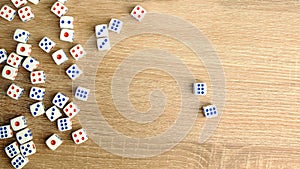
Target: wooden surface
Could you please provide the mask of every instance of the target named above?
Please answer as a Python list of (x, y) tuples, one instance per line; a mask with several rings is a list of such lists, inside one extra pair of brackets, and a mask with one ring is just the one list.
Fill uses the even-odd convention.
[[(49, 150), (44, 143), (46, 138), (57, 131), (55, 123), (50, 123), (45, 117), (33, 118), (29, 112), (29, 105), (35, 102), (27, 97), (30, 88), (29, 73), (21, 68), (15, 83), (27, 89), (22, 97), (18, 102), (6, 97), (5, 92), (11, 81), (1, 78), (0, 125), (8, 124), (9, 119), (21, 114), (27, 116), (29, 127), (33, 130), (34, 140), (38, 149), (38, 153), (30, 157), (30, 163), (25, 167), (30, 169), (55, 168), (136, 168), (168, 168), (243, 169), (267, 168), (272, 169), (285, 169), (300, 168), (300, 118), (299, 114), (300, 106), (299, 101), (300, 83), (299, 79), (300, 27), (300, 2), (295, 0), (204, 0), (172, 0), (164, 1), (154, 0), (150, 1), (106, 0), (101, 1), (93, 0), (69, 0), (66, 5), (71, 9), (68, 14), (75, 17), (76, 43), (85, 44), (88, 38), (93, 35), (95, 25), (108, 22), (111, 17), (119, 18), (128, 14), (134, 5), (140, 4), (152, 12), (164, 13), (180, 17), (194, 24), (211, 41), (219, 56), (225, 73), (226, 87), (226, 103), (225, 110), (217, 129), (205, 143), (199, 145), (197, 141), (205, 120), (203, 116), (199, 115), (192, 130), (185, 139), (169, 151), (158, 156), (144, 159), (133, 159), (116, 156), (102, 149), (91, 140), (79, 146), (74, 145), (70, 137), (70, 132), (59, 133), (66, 142), (56, 151)], [(137, 47), (129, 43), (133, 43), (145, 47), (154, 45), (159, 40), (161, 47), (176, 51), (182, 54), (180, 58), (185, 61), (196, 79), (202, 79), (209, 83), (210, 79), (201, 62), (197, 62), (192, 54), (184, 47), (180, 48), (180, 43), (167, 37), (143, 35), (122, 42), (108, 54), (107, 58), (98, 69), (96, 83), (100, 86), (96, 94), (98, 102), (107, 113), (106, 120), (115, 128), (127, 135), (144, 137), (157, 134), (169, 127), (167, 123), (156, 123), (143, 126), (127, 122), (118, 113), (112, 106), (110, 87), (110, 81), (115, 68), (115, 63), (119, 62), (123, 53), (134, 51)], [(16, 17), (12, 23), (0, 19), (0, 46), (10, 52), (14, 51), (17, 43), (12, 40), (13, 31), (17, 28), (28, 29), (32, 35), (29, 42), (34, 45), (33, 54), (41, 63), (40, 69), (45, 71), (47, 75), (47, 83), (39, 86), (46, 87), (47, 94), (44, 102), (47, 107), (51, 106), (51, 100), (56, 92), (60, 91), (71, 96), (71, 82), (64, 73), (67, 67), (71, 65), (74, 60), (70, 60), (61, 66), (55, 65), (50, 56), (38, 48), (38, 42), (43, 36), (48, 36), (58, 43), (56, 49), (62, 48), (67, 50), (74, 44), (59, 42), (59, 35), (58, 18), (49, 11), (55, 0), (44, 0), (37, 6), (31, 5), (36, 16), (35, 20), (25, 24)], [(134, 105), (140, 112), (149, 109), (148, 92), (155, 86), (164, 87), (169, 99), (165, 112), (160, 121), (176, 121), (176, 115), (172, 115), (172, 111), (178, 108), (178, 90), (173, 79), (163, 72), (155, 70), (138, 73), (129, 91)], [(0, 151), (0, 168), (10, 168), (10, 162), (4, 151)], [(0, 140), (1, 150), (15, 139)], [(79, 129), (80, 125), (75, 117), (73, 129)], [(204, 98), (204, 102), (210, 102), (211, 94)], [(1, 0), (0, 5), (10, 3), (9, 0)], [(167, 85), (174, 83), (172, 90), (168, 90)], [(145, 45), (144, 41), (150, 42)]]

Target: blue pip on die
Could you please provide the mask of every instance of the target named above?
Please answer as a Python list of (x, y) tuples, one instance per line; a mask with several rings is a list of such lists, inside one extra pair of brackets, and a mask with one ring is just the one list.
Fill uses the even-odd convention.
[(19, 153), (20, 155), (19, 145), (16, 141), (14, 142), (9, 145), (5, 147), (5, 151), (8, 157), (11, 158), (12, 158), (18, 155)]
[(43, 88), (36, 87), (32, 87), (30, 93), (30, 97), (31, 99), (40, 101), (44, 99), (45, 93), (45, 89)]
[(123, 22), (120, 20), (113, 18), (112, 18), (109, 24), (108, 29), (111, 31), (115, 32), (119, 34), (123, 26)]
[(216, 106), (217, 105), (207, 105), (209, 106), (204, 106), (203, 108), (204, 114), (206, 118), (210, 118), (217, 117), (218, 116), (218, 112)]
[(0, 140), (3, 139), (5, 139), (13, 137), (13, 131), (11, 127), (9, 126), (11, 125), (7, 125), (3, 126), (0, 126)]
[(18, 142), (21, 144), (23, 144), (32, 140), (33, 138), (33, 136), (31, 130), (28, 128), (26, 128), (16, 133), (16, 137)]
[(2, 63), (6, 61), (8, 56), (7, 57), (7, 53), (5, 49), (0, 49), (0, 63)]
[(66, 71), (66, 74), (73, 80), (74, 80), (79, 77), (82, 73), (82, 72), (76, 64), (71, 65)]
[(27, 43), (29, 39), (30, 35), (31, 34), (27, 31), (22, 29), (16, 29), (13, 36), (13, 39), (18, 42), (23, 43)]
[(44, 37), (39, 43), (39, 47), (47, 53), (49, 53), (56, 45), (56, 43), (49, 38), (48, 37)]
[(16, 156), (11, 162), (12, 166), (17, 169), (20, 169), (24, 167), (29, 161), (30, 160), (26, 157), (23, 157), (23, 156), (19, 154), (19, 155)]
[(196, 95), (205, 96), (207, 93), (207, 87), (206, 83), (194, 83), (193, 86), (193, 93)]
[(30, 106), (30, 111), (33, 117), (37, 117), (45, 113), (45, 108), (43, 102), (39, 102), (35, 103), (31, 105)]
[(60, 118), (62, 119), (58, 119), (57, 124), (59, 131), (67, 131), (72, 129), (72, 123), (71, 118)]
[(75, 98), (82, 101), (87, 101), (88, 99), (88, 98), (90, 91), (89, 89), (82, 87), (79, 86), (79, 88), (78, 86), (75, 92)]
[(69, 99), (70, 98), (65, 95), (59, 92), (59, 93), (56, 94), (52, 101), (52, 103), (56, 106), (60, 108), (63, 108), (68, 101)]
[(109, 33), (108, 34), (108, 29), (107, 24), (102, 24), (95, 26), (95, 33), (97, 38), (106, 37), (108, 37)]

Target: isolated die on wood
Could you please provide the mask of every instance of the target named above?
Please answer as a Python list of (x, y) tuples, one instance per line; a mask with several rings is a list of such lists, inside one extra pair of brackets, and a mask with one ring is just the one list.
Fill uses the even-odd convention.
[(7, 5), (5, 5), (1, 8), (0, 13), (1, 17), (2, 17), (7, 20), (10, 21), (12, 21), (16, 15), (16, 11), (14, 9)]
[(55, 47), (56, 43), (49, 38), (48, 37), (44, 37), (39, 43), (39, 47), (47, 53), (48, 53)]
[(56, 106), (54, 106), (50, 107), (46, 112), (46, 115), (48, 119), (52, 122), (58, 119), (58, 118), (62, 116), (61, 112), (60, 111)]
[(24, 89), (14, 84), (11, 84), (7, 91), (7, 95), (12, 98), (16, 100), (17, 100), (22, 96)]
[(41, 1), (39, 0), (27, 0), (30, 2), (36, 5)]
[(40, 101), (44, 99), (45, 91), (45, 89), (43, 88), (36, 87), (32, 87), (30, 91), (30, 98), (36, 100)]
[(60, 19), (60, 28), (63, 29), (73, 29), (74, 27), (74, 17), (70, 16), (62, 16)]
[(60, 108), (63, 108), (68, 101), (69, 99), (70, 98), (65, 95), (61, 93), (57, 93), (54, 98), (52, 102), (54, 105)]
[(64, 49), (61, 49), (57, 51), (52, 54), (52, 57), (54, 61), (57, 65), (60, 65), (68, 60), (68, 58), (64, 51), (62, 50)]
[(27, 57), (24, 61), (22, 65), (26, 70), (30, 71), (30, 72), (35, 70), (39, 65), (39, 60), (38, 62), (35, 58), (31, 57)]
[(31, 130), (28, 128), (26, 128), (16, 133), (16, 137), (18, 142), (21, 144), (23, 144), (32, 140), (33, 138)]
[(73, 42), (74, 40), (75, 33), (74, 30), (66, 29), (62, 29), (60, 35), (60, 40), (68, 42)]
[(16, 29), (14, 33), (13, 39), (18, 42), (23, 43), (27, 43), (29, 39), (30, 35), (31, 34), (27, 31), (22, 29)]
[(2, 63), (6, 61), (7, 59), (7, 53), (5, 49), (0, 49), (0, 63)]
[(75, 94), (75, 98), (82, 101), (87, 101), (88, 99), (88, 95), (89, 97), (90, 90), (79, 86), (80, 87), (77, 87)]
[(32, 115), (32, 116), (37, 117), (44, 114), (45, 112), (45, 108), (43, 102), (39, 102), (35, 103), (31, 105), (30, 106), (30, 111)]
[(10, 125), (3, 125), (5, 126), (0, 126), (0, 139), (5, 139), (13, 137), (13, 130), (12, 130)]
[(46, 145), (47, 145), (49, 149), (53, 150), (53, 151), (57, 149), (63, 142), (62, 138), (57, 135), (58, 134), (53, 134), (53, 135), (49, 137), (46, 141)]
[(83, 45), (78, 44), (76, 45), (72, 48), (70, 49), (70, 53), (75, 60), (78, 60), (86, 55), (86, 53), (83, 47), (81, 46)]
[(8, 56), (7, 60), (7, 64), (15, 68), (19, 68), (21, 64), (23, 57), (20, 56), (13, 52)]
[(45, 83), (46, 79), (46, 77), (44, 71), (33, 71), (35, 72), (31, 72), (30, 77), (32, 85), (33, 84), (40, 84)]
[(63, 3), (59, 2), (55, 2), (51, 8), (51, 11), (56, 15), (59, 17), (61, 17), (67, 13), (68, 9)]
[(2, 72), (2, 77), (10, 80), (15, 80), (18, 74), (18, 69), (16, 68), (10, 67), (12, 66), (5, 65)]
[(142, 6), (138, 5), (132, 10), (132, 11), (130, 15), (134, 18), (140, 22), (141, 20), (142, 22), (142, 20), (145, 16), (147, 12)]
[(75, 144), (81, 144), (88, 140), (88, 137), (85, 130), (83, 128), (81, 129), (80, 129), (72, 133), (72, 137)]
[(97, 41), (97, 47), (99, 51), (101, 51), (110, 50), (111, 46), (110, 48), (110, 42), (109, 38), (105, 37), (106, 38), (98, 38)]
[(108, 29), (107, 24), (100, 24), (102, 25), (97, 25), (95, 28), (95, 33), (97, 38), (104, 37), (108, 37), (109, 33), (108, 34)]
[(72, 129), (72, 123), (71, 118), (60, 118), (62, 119), (58, 119), (57, 124), (59, 131), (67, 131)]
[(30, 56), (32, 51), (32, 45), (21, 43), (20, 42), (17, 46), (16, 51), (17, 54), (23, 56)]
[(27, 0), (11, 0), (11, 1), (17, 9), (18, 8), (19, 8), (26, 5), (27, 4)]
[(24, 157), (23, 156), (19, 154), (20, 155), (18, 155), (15, 157), (14, 158), (11, 162), (12, 166), (16, 169), (21, 169), (28, 164), (29, 160), (28, 158)]
[(19, 153), (20, 155), (19, 145), (16, 141), (14, 142), (9, 145), (5, 147), (5, 151), (8, 157), (11, 158), (12, 158), (18, 155)]
[(206, 118), (211, 118), (219, 116), (218, 115), (217, 109), (215, 105), (207, 105), (209, 106), (204, 106), (203, 108), (204, 114)]
[(193, 92), (195, 95), (199, 95), (204, 96), (207, 94), (207, 87), (206, 83), (194, 83), (193, 86)]
[(23, 22), (27, 22), (33, 19), (34, 19), (35, 16), (34, 15), (30, 6), (26, 6), (18, 10), (18, 12), (19, 16)]
[(63, 111), (68, 117), (72, 118), (77, 115), (80, 111), (80, 109), (78, 107), (74, 102), (70, 102), (63, 110)]
[(70, 66), (66, 71), (67, 75), (73, 80), (74, 80), (79, 77), (82, 73), (82, 72), (76, 64), (74, 64)]
[(30, 142), (20, 145), (21, 156), (22, 155), (25, 157), (27, 157), (31, 155), (36, 153), (36, 147), (33, 141), (30, 141)]
[(12, 128), (14, 131), (18, 131), (27, 127), (27, 122), (24, 116), (19, 116), (10, 120), (10, 124)]
[(123, 26), (123, 22), (117, 19), (113, 19), (115, 18), (111, 19), (111, 21), (110, 21), (108, 29), (111, 31), (115, 32), (119, 34)]

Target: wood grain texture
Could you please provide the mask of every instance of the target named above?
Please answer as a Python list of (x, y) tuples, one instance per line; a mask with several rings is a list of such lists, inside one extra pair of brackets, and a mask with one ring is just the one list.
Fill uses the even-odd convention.
[[(29, 73), (21, 68), (15, 83), (27, 89), (22, 97), (18, 102), (6, 97), (5, 92), (11, 82), (1, 78), (0, 103), (0, 125), (8, 124), (9, 119), (21, 114), (25, 115), (32, 130), (38, 150), (37, 154), (30, 157), (30, 163), (25, 167), (31, 169), (66, 168), (106, 168), (121, 169), (160, 168), (249, 169), (263, 168), (270, 169), (295, 169), (300, 168), (300, 118), (299, 114), (300, 70), (299, 66), (300, 40), (300, 2), (295, 0), (171, 0), (165, 1), (155, 0), (143, 1), (135, 0), (131, 1), (127, 0), (69, 0), (66, 5), (71, 9), (68, 14), (75, 17), (76, 43), (85, 44), (88, 38), (93, 35), (95, 25), (108, 22), (111, 17), (119, 18), (127, 15), (136, 4), (140, 4), (150, 11), (177, 16), (190, 22), (198, 28), (212, 43), (218, 54), (226, 76), (226, 103), (225, 110), (217, 129), (209, 140), (200, 145), (197, 141), (205, 120), (204, 116), (199, 115), (189, 135), (175, 147), (163, 154), (152, 158), (138, 159), (123, 158), (112, 154), (102, 149), (91, 140), (82, 145), (78, 146), (73, 143), (69, 132), (60, 133), (65, 142), (58, 150), (53, 152), (48, 149), (44, 143), (46, 138), (57, 131), (55, 123), (50, 123), (45, 117), (33, 118), (29, 112), (29, 105), (35, 102), (27, 98), (30, 87)], [(158, 45), (165, 49), (172, 50), (186, 63), (196, 79), (200, 79), (210, 83), (209, 77), (202, 63), (196, 60), (194, 55), (179, 42), (167, 37), (142, 35), (122, 42), (112, 49), (99, 68), (97, 74), (97, 99), (107, 121), (117, 130), (131, 136), (146, 137), (160, 133), (168, 128), (170, 124), (176, 120), (176, 115), (171, 113), (178, 108), (178, 88), (173, 78), (158, 70), (150, 70), (142, 72), (136, 76), (130, 88), (130, 95), (133, 105), (140, 111), (146, 111), (149, 107), (148, 93), (154, 88), (158, 86), (163, 89), (170, 99), (167, 103), (165, 112), (158, 121), (141, 127), (124, 119), (113, 106), (110, 89), (111, 79), (118, 63), (131, 52), (141, 47), (146, 47)], [(55, 0), (42, 0), (38, 6), (31, 5), (36, 16), (35, 20), (23, 24), (18, 18), (10, 23), (0, 18), (0, 46), (10, 52), (14, 51), (17, 43), (12, 40), (13, 31), (17, 28), (23, 28), (29, 30), (31, 34), (29, 42), (34, 45), (33, 54), (41, 63), (40, 69), (45, 71), (47, 75), (47, 83), (39, 86), (46, 87), (47, 94), (44, 102), (46, 107), (50, 107), (53, 96), (60, 91), (71, 96), (72, 83), (65, 74), (65, 70), (75, 61), (71, 59), (61, 66), (56, 66), (49, 55), (41, 51), (37, 46), (42, 37), (47, 36), (57, 42), (56, 50), (60, 48), (68, 51), (74, 44), (59, 42), (59, 33), (58, 18), (49, 11)], [(10, 168), (10, 162), (3, 151), (0, 152), (0, 168)], [(15, 139), (0, 140), (0, 150), (2, 149)], [(78, 129), (80, 125), (76, 117), (73, 128)], [(10, 4), (9, 0), (1, 0), (0, 5)], [(210, 102), (211, 94), (204, 98), (204, 102)], [(174, 87), (168, 88), (168, 84), (174, 84)]]

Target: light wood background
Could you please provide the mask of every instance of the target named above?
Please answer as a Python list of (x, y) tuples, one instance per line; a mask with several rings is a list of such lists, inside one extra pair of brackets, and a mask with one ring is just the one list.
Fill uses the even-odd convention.
[[(184, 140), (171, 150), (159, 156), (142, 159), (133, 159), (116, 156), (100, 148), (91, 140), (77, 147), (72, 141), (69, 132), (59, 133), (65, 141), (63, 145), (56, 151), (49, 150), (44, 143), (46, 138), (57, 131), (55, 123), (51, 123), (44, 117), (33, 118), (29, 112), (29, 105), (35, 102), (27, 98), (30, 87), (29, 73), (21, 68), (15, 83), (27, 89), (22, 97), (18, 102), (9, 98), (4, 93), (12, 81), (1, 78), (0, 101), (0, 125), (8, 124), (9, 119), (21, 114), (26, 116), (34, 135), (34, 141), (37, 145), (38, 153), (30, 157), (30, 163), (25, 167), (29, 169), (64, 168), (123, 168), (132, 168), (136, 169), (147, 168), (164, 168), (247, 169), (263, 168), (272, 169), (300, 169), (300, 116), (299, 112), (300, 76), (299, 69), (300, 53), (300, 2), (295, 0), (170, 0), (163, 1), (157, 0), (142, 1), (133, 0), (69, 0), (66, 5), (70, 8), (68, 14), (75, 17), (76, 43), (84, 44), (94, 34), (94, 26), (101, 23), (107, 23), (111, 17), (119, 18), (127, 15), (136, 4), (141, 4), (149, 11), (170, 14), (184, 19), (195, 25), (211, 42), (216, 49), (222, 63), (226, 78), (226, 107), (221, 120), (216, 131), (204, 144), (198, 144), (197, 139), (206, 119), (200, 114), (192, 130)], [(144, 137), (154, 135), (169, 127), (169, 123), (177, 119), (171, 112), (178, 107), (178, 88), (173, 79), (163, 72), (156, 70), (142, 72), (135, 78), (130, 89), (130, 94), (133, 104), (138, 110), (143, 111), (149, 109), (148, 93), (156, 86), (163, 88), (169, 97), (164, 115), (156, 123), (142, 126), (126, 121), (114, 110), (110, 90), (110, 81), (115, 68), (115, 63), (120, 62), (122, 54), (140, 47), (153, 46), (155, 42), (160, 41), (160, 46), (178, 52), (196, 78), (209, 82), (209, 77), (202, 63), (196, 60), (194, 56), (186, 49), (177, 46), (183, 45), (168, 37), (143, 35), (122, 42), (106, 56), (107, 58), (99, 68), (97, 74), (97, 99), (106, 113), (104, 115), (112, 126), (127, 135)], [(74, 45), (59, 41), (59, 19), (49, 11), (55, 0), (42, 0), (38, 6), (31, 5), (36, 16), (35, 20), (22, 24), (18, 17), (11, 23), (0, 18), (0, 48), (4, 48), (9, 52), (14, 51), (17, 43), (12, 40), (13, 31), (17, 28), (27, 29), (32, 33), (29, 43), (34, 45), (33, 54), (41, 63), (39, 68), (47, 73), (47, 83), (39, 86), (46, 87), (46, 97), (44, 101), (47, 108), (51, 106), (51, 100), (56, 92), (60, 91), (71, 97), (71, 82), (64, 73), (67, 67), (75, 61), (70, 57), (69, 61), (61, 66), (56, 66), (49, 55), (38, 48), (38, 42), (42, 37), (47, 36), (53, 39), (57, 44), (56, 50), (60, 48), (67, 50)], [(0, 168), (10, 168), (10, 161), (4, 152), (3, 148), (15, 139), (0, 140), (0, 164)], [(79, 129), (80, 125), (75, 117), (73, 129)], [(0, 5), (8, 4), (13, 5), (7, 0), (1, 0)], [(204, 98), (204, 102), (210, 102), (210, 95)], [(173, 82), (175, 87), (170, 87)]]

